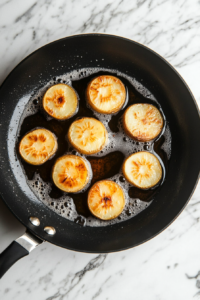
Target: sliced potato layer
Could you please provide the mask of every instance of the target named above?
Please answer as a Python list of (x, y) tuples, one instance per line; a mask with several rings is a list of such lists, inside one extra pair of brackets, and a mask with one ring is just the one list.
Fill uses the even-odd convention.
[(87, 161), (81, 157), (74, 155), (65, 155), (65, 156), (58, 158), (53, 168), (52, 177), (55, 184), (58, 188), (66, 192), (72, 193), (80, 191), (86, 186), (91, 176), (90, 171), (89, 165)]
[(74, 90), (71, 86), (64, 84), (57, 84), (48, 89), (43, 98), (43, 107), (46, 112), (51, 116), (57, 119), (63, 120), (66, 119), (70, 118), (76, 111), (78, 105), (78, 101), (77, 96)]
[(146, 189), (150, 188), (154, 186), (161, 180), (162, 176), (162, 168), (158, 159), (156, 156), (148, 152), (142, 151), (143, 152), (138, 152), (131, 155), (124, 162), (122, 170), (125, 177), (131, 184), (142, 189)]
[(115, 218), (120, 215), (124, 208), (125, 204), (125, 198), (124, 193), (121, 187), (116, 183), (110, 180), (103, 180), (94, 184), (91, 188), (88, 195), (88, 206), (92, 214), (98, 218), (104, 220), (110, 220)]
[(154, 106), (149, 104), (134, 104), (126, 109), (126, 110), (123, 117), (123, 125), (126, 132), (129, 136), (139, 141), (143, 141), (143, 142), (152, 140), (156, 138), (160, 133), (163, 127), (163, 119), (161, 114), (158, 109)]
[(96, 111), (100, 113), (109, 114), (114, 113), (120, 110), (124, 103), (126, 98), (126, 91), (124, 86), (122, 82), (117, 78), (113, 76), (104, 75), (96, 78), (92, 80), (88, 86), (87, 91), (87, 98), (88, 102), (92, 108)]
[(39, 165), (44, 163), (56, 152), (57, 148), (58, 147), (56, 138), (54, 134), (48, 130), (46, 129), (40, 128), (42, 129), (37, 129), (30, 132), (23, 137), (19, 145), (19, 152), (24, 160), (30, 164), (35, 165)]
[(68, 136), (68, 138), (71, 144), (80, 152), (86, 154), (91, 154), (99, 152), (105, 145), (107, 138), (107, 133), (106, 129), (103, 124), (99, 121), (93, 118), (82, 118), (77, 120), (72, 123), (69, 129)]

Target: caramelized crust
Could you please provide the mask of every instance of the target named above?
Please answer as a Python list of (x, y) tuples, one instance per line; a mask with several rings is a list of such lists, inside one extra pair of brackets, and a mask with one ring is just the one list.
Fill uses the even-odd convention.
[(106, 129), (103, 124), (99, 121), (93, 118), (82, 118), (77, 120), (72, 123), (69, 129), (68, 136), (68, 138), (70, 142), (73, 146), (75, 148), (82, 153), (87, 154), (91, 154), (99, 152), (105, 145), (107, 138), (107, 133)]
[(149, 104), (135, 104), (127, 108), (123, 116), (123, 124), (125, 131), (128, 135), (136, 140), (144, 142), (149, 141), (154, 139), (159, 135), (162, 130), (163, 126), (163, 119), (161, 114), (158, 109), (154, 106)]
[(122, 188), (116, 183), (110, 180), (103, 180), (94, 184), (91, 188), (88, 195), (88, 206), (92, 214), (99, 218), (103, 220), (110, 220), (116, 218), (123, 211), (125, 204), (125, 197)]
[(117, 78), (113, 76), (104, 75), (96, 78), (92, 80), (88, 86), (87, 91), (87, 98), (88, 102), (92, 108), (96, 111), (100, 113), (109, 114), (114, 113), (120, 110), (124, 103), (125, 102), (126, 94), (125, 88), (122, 82)]
[(69, 193), (77, 192), (81, 190), (86, 186), (88, 182), (90, 177), (90, 173), (89, 166), (86, 160), (81, 157), (74, 155), (66, 155), (64, 156), (59, 158), (56, 162), (53, 168), (52, 177), (55, 184), (58, 188), (66, 192), (71, 192)]
[(46, 112), (51, 116), (57, 119), (58, 119), (62, 120), (67, 119), (74, 115), (77, 109), (78, 103), (77, 95), (71, 86), (64, 84), (57, 84), (48, 89), (43, 98), (43, 107)]
[(52, 134), (49, 130), (43, 129), (37, 129), (30, 132), (23, 137), (20, 143), (19, 147), (19, 151), (23, 159), (27, 162), (34, 165), (39, 165), (44, 163), (56, 152), (57, 148), (57, 141), (53, 133)]
[(162, 168), (158, 159), (156, 156), (148, 152), (142, 151), (143, 152), (138, 152), (131, 155), (124, 162), (122, 170), (125, 177), (130, 183), (142, 189), (145, 189), (150, 188), (154, 186), (161, 180), (162, 176)]

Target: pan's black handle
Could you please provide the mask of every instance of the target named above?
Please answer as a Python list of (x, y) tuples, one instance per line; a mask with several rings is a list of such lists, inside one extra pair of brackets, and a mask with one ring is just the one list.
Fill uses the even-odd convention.
[(0, 255), (0, 278), (2, 277), (11, 266), (21, 258), (29, 254), (28, 250), (27, 250), (15, 241), (13, 241)]
[(43, 241), (34, 236), (28, 232), (27, 232), (15, 241), (12, 242), (0, 255), (0, 278), (2, 278), (2, 277), (11, 266), (21, 258), (29, 254), (36, 247), (43, 242)]

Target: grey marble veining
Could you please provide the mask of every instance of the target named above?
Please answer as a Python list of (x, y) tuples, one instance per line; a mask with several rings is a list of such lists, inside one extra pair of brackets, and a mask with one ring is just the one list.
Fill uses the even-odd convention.
[[(105, 255), (84, 254), (70, 251), (45, 243), (15, 265), (0, 281), (0, 299), (7, 300), (13, 300), (36, 299), (40, 300), (91, 299), (131, 299), (165, 300), (174, 299), (181, 300), (200, 299), (200, 260), (199, 256), (200, 246), (200, 185), (198, 185), (193, 197), (183, 212), (172, 225), (157, 237), (138, 247), (122, 252)], [(95, 32), (108, 33), (127, 37), (146, 45), (167, 59), (178, 71), (183, 77), (189, 86), (200, 105), (200, 89), (199, 85), (200, 73), (200, 2), (196, 0), (136, 0), (97, 1), (85, 0), (46, 0), (42, 1), (28, 0), (0, 0), (0, 83), (21, 60), (33, 51), (47, 43), (66, 36), (81, 33)], [(4, 204), (0, 200), (0, 252), (13, 240), (25, 231), (23, 226), (13, 217)]]

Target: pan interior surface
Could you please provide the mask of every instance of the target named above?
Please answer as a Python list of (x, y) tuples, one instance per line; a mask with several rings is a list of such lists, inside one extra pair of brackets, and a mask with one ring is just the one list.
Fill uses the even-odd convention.
[[(196, 133), (200, 127), (198, 109), (191, 93), (184, 82), (175, 70), (159, 56), (147, 48), (127, 39), (106, 35), (91, 34), (70, 37), (56, 41), (41, 48), (26, 58), (15, 68), (2, 85), (0, 91), (1, 115), (0, 140), (1, 144), (0, 155), (3, 159), (0, 166), (1, 196), (10, 209), (29, 230), (41, 238), (60, 246), (73, 250), (97, 253), (118, 251), (138, 245), (153, 237), (169, 225), (178, 215), (186, 205), (194, 189), (198, 178), (200, 162), (200, 140)], [(104, 227), (83, 227), (59, 216), (48, 208), (40, 201), (25, 193), (16, 180), (9, 162), (6, 137), (8, 136), (9, 125), (17, 104), (23, 109), (23, 99), (30, 96), (54, 77), (59, 76), (74, 69), (75, 64), (77, 69), (84, 68), (94, 68), (98, 66), (102, 68), (116, 69), (140, 82), (159, 100), (170, 126), (172, 137), (172, 153), (169, 165), (167, 177), (159, 193), (155, 198), (150, 206), (136, 216), (124, 222)], [(52, 237), (47, 235), (43, 229), (46, 225), (56, 227), (56, 234)], [(42, 224), (36, 228), (29, 222), (29, 216), (37, 216)]]
[[(159, 104), (159, 99), (156, 100), (154, 96), (144, 87), (134, 79), (123, 74), (116, 70), (96, 68), (88, 68), (73, 71), (62, 76), (56, 77), (44, 86), (33, 95), (22, 98), (16, 107), (10, 123), (10, 127), (7, 144), (11, 167), (14, 173), (15, 177), (22, 189), (29, 197), (33, 201), (37, 198), (55, 212), (61, 216), (67, 219), (85, 226), (95, 227), (112, 225), (118, 223), (123, 222), (135, 216), (149, 206), (163, 184), (171, 153), (171, 135), (169, 125)], [(75, 194), (67, 194), (58, 189), (52, 181), (52, 170), (54, 165), (59, 158), (66, 154), (75, 155), (81, 155), (78, 151), (73, 148), (66, 138), (66, 134), (69, 130), (71, 124), (78, 119), (85, 118), (96, 118), (103, 124), (107, 131), (108, 139), (105, 147), (95, 154), (81, 156), (88, 161), (92, 169), (93, 176), (83, 191)], [(135, 141), (127, 136), (123, 129), (122, 120), (123, 115), (128, 107), (135, 103), (148, 103), (152, 105), (157, 106), (164, 121), (164, 125), (160, 135), (155, 141), (147, 142), (141, 142)], [(116, 114), (105, 115), (94, 111), (88, 106), (85, 97), (86, 88), (93, 78), (97, 76), (109, 76), (109, 73), (118, 77), (126, 88), (126, 102), (120, 111)], [(88, 193), (91, 188), (96, 182), (107, 179), (114, 181), (122, 187), (125, 195), (125, 206), (119, 217), (109, 220), (101, 220), (93, 216), (88, 208), (87, 201)], [(162, 166), (162, 178), (154, 189), (142, 190), (131, 185), (124, 177), (122, 170), (122, 165), (125, 159), (134, 153), (143, 151), (150, 151), (158, 157)], [(74, 88), (79, 98), (79, 108), (73, 117), (62, 122), (54, 119), (44, 114), (42, 107), (42, 99), (48, 88), (56, 84), (61, 82), (69, 84)], [(35, 128), (45, 128), (54, 134), (57, 139), (58, 148), (54, 156), (44, 164), (40, 165), (31, 165), (22, 159), (19, 150), (20, 141), (26, 134)], [(20, 118), (20, 127), (14, 126)], [(32, 146), (30, 143), (30, 151), (33, 151)], [(24, 110), (20, 109), (24, 106)]]

